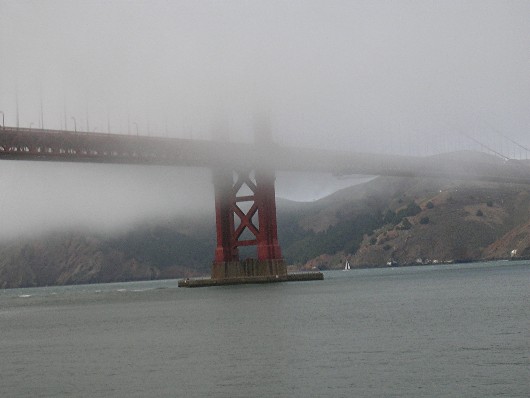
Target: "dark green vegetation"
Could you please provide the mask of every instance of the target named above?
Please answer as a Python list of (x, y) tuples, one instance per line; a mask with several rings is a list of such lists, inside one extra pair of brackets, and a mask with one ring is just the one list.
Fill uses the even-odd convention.
[(187, 265), (189, 267), (201, 272), (208, 272), (212, 254), (214, 249), (213, 232), (212, 227), (212, 236), (199, 238), (185, 235), (173, 227), (154, 225), (152, 226), (144, 226), (117, 237), (113, 237), (105, 241), (102, 246), (108, 252), (115, 250), (122, 252), (142, 263), (153, 265), (163, 269), (169, 268), (175, 265), (176, 259), (178, 259), (178, 263)]
[[(341, 213), (337, 223), (329, 226), (324, 230), (316, 232), (310, 229), (303, 229), (299, 223), (299, 218), (304, 214), (295, 214), (287, 212), (279, 214), (279, 232), (283, 250), (283, 254), (288, 263), (304, 263), (325, 253), (331, 254), (340, 252), (349, 253), (357, 252), (365, 236), (370, 236), (378, 229), (389, 224), (401, 229), (410, 229), (412, 226), (407, 218), (421, 212), (421, 208), (412, 200), (407, 206), (396, 211), (389, 209), (383, 215), (380, 209), (366, 209), (366, 213), (356, 214), (349, 214), (345, 212)], [(372, 243), (376, 242), (374, 237)]]
[[(401, 265), (407, 264), (503, 258), (509, 258), (512, 250), (516, 249), (518, 257), (530, 255), (530, 187), (511, 184), (456, 182), (438, 179), (388, 178), (379, 177), (367, 183), (345, 189), (313, 203), (297, 203), (279, 199), (277, 204), (279, 237), (285, 259), (299, 268), (341, 268), (346, 258), (355, 266), (384, 266), (391, 260)], [(113, 235), (80, 231), (57, 232), (38, 237), (0, 244), (0, 287), (7, 287), (106, 282), (129, 280), (175, 278), (208, 274), (214, 254), (215, 242), (214, 216), (214, 212), (177, 219), (152, 221)], [(252, 251), (241, 251), (242, 258), (253, 255)]]
[(359, 248), (365, 234), (370, 234), (376, 229), (382, 225), (382, 217), (378, 214), (363, 214), (350, 219), (345, 219), (340, 221), (335, 225), (329, 226), (326, 230), (318, 232), (304, 230), (297, 223), (295, 217), (289, 220), (283, 219), (279, 226), (280, 236), (279, 236), (283, 249), (283, 254), (288, 263), (304, 263), (313, 258), (325, 253), (333, 253), (340, 252), (355, 253)]

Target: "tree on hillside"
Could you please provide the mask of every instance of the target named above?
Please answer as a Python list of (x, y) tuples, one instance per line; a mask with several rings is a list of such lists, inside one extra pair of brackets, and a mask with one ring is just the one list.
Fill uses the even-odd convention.
[(405, 217), (415, 216), (421, 212), (421, 209), (419, 205), (413, 201), (409, 203), (405, 209), (402, 209), (397, 212), (397, 216), (401, 219)]
[(409, 218), (403, 218), (403, 219), (398, 229), (404, 230), (408, 230), (411, 229), (412, 225), (408, 219)]
[(383, 224), (395, 224), (396, 217), (396, 213), (393, 211), (392, 210), (388, 209), (385, 214), (383, 218)]

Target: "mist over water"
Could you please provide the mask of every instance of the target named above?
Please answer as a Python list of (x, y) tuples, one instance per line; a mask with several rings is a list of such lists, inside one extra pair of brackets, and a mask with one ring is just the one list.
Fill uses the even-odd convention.
[[(214, 197), (211, 170), (198, 168), (174, 167), (41, 162), (5, 161), (0, 164), (0, 217), (2, 224), (0, 231), (0, 241), (10, 238), (27, 235), (34, 236), (41, 233), (63, 229), (83, 229), (116, 233), (142, 222), (153, 220), (163, 221), (178, 217), (209, 214), (214, 223)], [(346, 186), (350, 186), (365, 180), (354, 178), (340, 180), (328, 174), (277, 173), (277, 196), (296, 201), (309, 201), (318, 199)]]
[[(273, 140), (280, 145), (421, 156), (456, 150), (484, 148), (469, 136), (508, 157), (526, 158), (530, 153), (508, 139), (530, 149), (530, 58), (526, 49), (530, 48), (529, 2), (467, 1), (422, 2), (324, 1), (285, 2), (275, 1), (116, 1), (98, 2), (54, 0), (44, 2), (0, 0), (0, 115), (8, 126), (201, 139), (220, 139), (241, 142), (253, 141), (256, 115), (268, 115)], [(38, 230), (43, 226), (95, 225), (113, 228), (139, 219), (212, 207), (213, 194), (208, 170), (105, 165), (34, 165), (2, 163), (0, 167), (0, 216), (4, 223), (0, 235)], [(299, 200), (315, 200), (345, 185), (325, 176), (286, 176), (278, 173), (278, 196)]]
[[(226, 0), (108, 0), (0, 0), (0, 122), (6, 126), (131, 135), (252, 143), (258, 119), (266, 119), (274, 143), (284, 146), (425, 157), (450, 151), (481, 150), (501, 158), (528, 159), (530, 155), (530, 1), (467, 0), (422, 1)], [(113, 397), (187, 396), (252, 397), (452, 396), (475, 397), (495, 396), (528, 397), (529, 262), (501, 262), (476, 264), (369, 269), (325, 273), (325, 281), (178, 290), (174, 281), (166, 281), (0, 290), (0, 397), (64, 396)], [(0, 243), (55, 230), (85, 229), (112, 233), (124, 231), (142, 222), (200, 215), (214, 218), (214, 199), (211, 170), (199, 168), (40, 162), (0, 161)], [(313, 201), (366, 178), (338, 179), (328, 174), (276, 172), (276, 196), (299, 201)]]
[(17, 162), (1, 162), (2, 170), (1, 183), (4, 188), (0, 193), (0, 213), (3, 219), (0, 239), (24, 233), (38, 233), (61, 228), (87, 228), (99, 231), (117, 231), (147, 219), (162, 218), (170, 218), (179, 215), (198, 213), (208, 208), (213, 208), (213, 189), (209, 170), (186, 168), (162, 167), (146, 167), (115, 165), (38, 162)]

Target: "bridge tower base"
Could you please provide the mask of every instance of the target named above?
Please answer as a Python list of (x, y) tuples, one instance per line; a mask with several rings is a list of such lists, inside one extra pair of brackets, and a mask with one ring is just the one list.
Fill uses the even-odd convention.
[[(216, 171), (213, 179), (215, 194), (216, 225), (217, 243), (214, 260), (211, 270), (211, 279), (181, 280), (178, 286), (185, 287), (194, 287), (232, 284), (267, 283), (302, 280), (319, 280), (324, 278), (320, 272), (313, 273), (288, 274), (286, 265), (282, 257), (277, 235), (276, 206), (275, 202), (274, 173), (267, 171)], [(255, 246), (257, 258), (240, 260), (240, 247)]]
[(215, 262), (212, 264), (211, 275), (211, 279), (242, 278), (248, 278), (268, 276), (277, 277), (283, 277), (287, 275), (287, 269), (283, 260), (267, 260), (247, 259), (242, 261), (222, 262)]

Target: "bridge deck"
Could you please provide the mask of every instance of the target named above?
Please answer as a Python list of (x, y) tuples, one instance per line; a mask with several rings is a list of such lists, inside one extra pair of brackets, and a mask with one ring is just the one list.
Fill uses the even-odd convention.
[(16, 160), (140, 164), (236, 169), (268, 168), (276, 170), (326, 172), (342, 175), (355, 174), (418, 177), (444, 177), (530, 184), (530, 166), (523, 161), (507, 160), (481, 153), (455, 153), (442, 156), (420, 157), (379, 154), (353, 153), (342, 151), (287, 147), (281, 147), (275, 144), (263, 145), (214, 141), (78, 132), (6, 127), (0, 130), (0, 160)]

